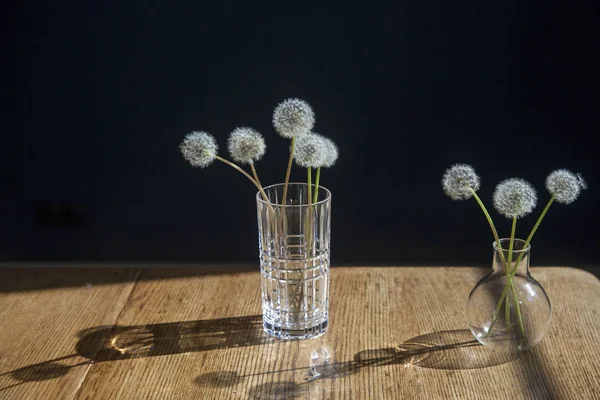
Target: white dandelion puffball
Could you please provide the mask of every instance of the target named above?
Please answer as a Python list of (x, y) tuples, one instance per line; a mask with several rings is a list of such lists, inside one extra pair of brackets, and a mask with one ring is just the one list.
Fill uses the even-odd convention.
[(328, 168), (333, 166), (337, 160), (339, 155), (339, 152), (336, 144), (330, 139), (315, 132), (311, 132), (311, 134), (316, 136), (323, 141), (324, 146), (322, 156), (322, 162), (320, 167)]
[(464, 164), (456, 164), (446, 170), (442, 180), (442, 186), (445, 193), (453, 200), (465, 200), (471, 198), (474, 193), (470, 190), (478, 191), (480, 187), (480, 179), (471, 165)]
[(218, 146), (213, 136), (206, 132), (202, 131), (193, 131), (186, 136), (180, 145), (180, 149), (183, 156), (192, 166), (204, 168), (208, 166), (213, 162), (217, 155), (218, 150)]
[(521, 218), (532, 212), (537, 203), (537, 195), (535, 189), (525, 180), (517, 178), (510, 178), (503, 181), (497, 185), (493, 195), (493, 205), (500, 214), (508, 218)]
[(324, 165), (325, 157), (327, 150), (327, 146), (323, 138), (313, 133), (308, 133), (297, 138), (294, 150), (293, 157), (295, 161), (300, 167), (307, 168), (317, 168)]
[(336, 162), (338, 158), (339, 154), (338, 148), (336, 144), (331, 139), (327, 138), (323, 138), (325, 145), (325, 151), (323, 163), (322, 167), (328, 168), (333, 166)]
[(577, 174), (577, 175), (565, 169), (558, 169), (549, 174), (546, 180), (546, 188), (554, 197), (557, 202), (564, 204), (570, 204), (578, 198), (582, 189), (586, 189), (587, 186), (581, 175)]
[(252, 128), (244, 127), (238, 127), (231, 132), (228, 141), (228, 151), (232, 158), (237, 162), (244, 164), (252, 163), (261, 159), (266, 150), (266, 145), (264, 139), (261, 134)]
[(310, 132), (314, 126), (315, 118), (312, 107), (306, 102), (302, 100), (294, 98), (289, 98), (278, 104), (273, 113), (273, 125), (278, 134), (285, 138), (291, 138), (300, 136)]

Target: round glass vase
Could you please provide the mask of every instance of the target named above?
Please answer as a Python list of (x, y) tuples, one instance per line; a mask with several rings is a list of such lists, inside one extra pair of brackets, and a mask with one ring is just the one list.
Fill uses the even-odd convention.
[(307, 339), (316, 337), (326, 332), (329, 321), (329, 285), (331, 193), (323, 187), (301, 183), (289, 183), (286, 191), (283, 184), (272, 185), (264, 188), (264, 193), (257, 193), (257, 204), (262, 302), (263, 326), (266, 333), (281, 339)]
[(526, 241), (519, 239), (514, 239), (512, 252), (509, 251), (510, 239), (500, 239), (500, 244), (494, 241), (493, 271), (478, 282), (470, 293), (467, 305), (467, 318), (471, 331), (477, 340), (486, 347), (507, 352), (516, 352), (530, 349), (539, 343), (545, 336), (549, 327), (551, 319), (551, 307), (549, 299), (543, 287), (531, 275), (529, 271), (530, 255), (531, 246), (524, 247)]

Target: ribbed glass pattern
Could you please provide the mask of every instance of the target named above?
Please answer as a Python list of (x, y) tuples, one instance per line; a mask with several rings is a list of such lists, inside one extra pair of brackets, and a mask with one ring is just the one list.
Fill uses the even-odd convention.
[(314, 202), (314, 186), (312, 186), (310, 202), (307, 184), (289, 184), (285, 205), (281, 205), (283, 197), (283, 183), (265, 188), (268, 203), (260, 193), (257, 196), (263, 320), (265, 330), (268, 334), (284, 339), (299, 339), (315, 337), (325, 332), (328, 322), (329, 299), (330, 223), (331, 195), (327, 189), (320, 187), (317, 198)]

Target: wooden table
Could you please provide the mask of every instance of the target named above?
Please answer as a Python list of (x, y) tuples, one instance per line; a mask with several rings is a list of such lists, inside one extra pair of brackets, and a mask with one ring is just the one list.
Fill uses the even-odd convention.
[(152, 268), (5, 268), (0, 270), (0, 399), (281, 399), (285, 398), (334, 399), (485, 399), (600, 399), (600, 281), (589, 273), (573, 268), (532, 268), (532, 273), (545, 287), (553, 304), (553, 321), (548, 335), (536, 349), (517, 358), (493, 354), (476, 343), (465, 325), (465, 303), (471, 288), (488, 270), (467, 267), (333, 268), (331, 272), (331, 315), (329, 331), (318, 339), (288, 342), (273, 339), (262, 333), (258, 272), (207, 271), (192, 267)]

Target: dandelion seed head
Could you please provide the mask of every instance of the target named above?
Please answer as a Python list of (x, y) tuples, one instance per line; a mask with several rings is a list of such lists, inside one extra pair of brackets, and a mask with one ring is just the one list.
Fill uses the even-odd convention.
[(330, 139), (315, 132), (311, 132), (312, 135), (315, 135), (322, 140), (324, 145), (323, 154), (322, 164), (320, 167), (328, 168), (333, 166), (336, 162), (338, 158), (339, 154), (338, 148), (336, 144)]
[(577, 173), (576, 175), (578, 179), (582, 190), (586, 190), (588, 187), (586, 182), (580, 173)]
[(465, 200), (470, 198), (474, 195), (471, 190), (478, 191), (480, 187), (480, 179), (471, 165), (463, 164), (454, 164), (451, 168), (447, 169), (442, 179), (442, 186), (445, 193), (453, 200)]
[(290, 98), (285, 100), (276, 106), (273, 115), (273, 124), (274, 128), (282, 137), (287, 138), (299, 137), (310, 132), (314, 126), (315, 120), (314, 112), (311, 106), (306, 102), (302, 100), (294, 98)]
[(300, 167), (307, 168), (317, 168), (324, 165), (325, 155), (327, 152), (327, 146), (325, 140), (319, 135), (312, 133), (308, 133), (297, 138), (296, 139), (293, 156), (295, 161)]
[(575, 174), (565, 169), (559, 169), (550, 173), (546, 179), (546, 189), (554, 196), (556, 201), (563, 204), (571, 204), (578, 198), (582, 189), (586, 189), (588, 187), (580, 174)]
[(214, 137), (209, 133), (202, 131), (194, 131), (186, 135), (179, 147), (183, 156), (192, 166), (204, 168), (208, 166), (213, 162), (217, 155), (218, 150), (218, 146)]
[(266, 150), (266, 146), (265, 141), (261, 134), (252, 128), (244, 127), (238, 127), (231, 132), (228, 141), (228, 150), (230, 155), (235, 161), (243, 164), (247, 164), (255, 162), (261, 159)]
[(517, 178), (510, 178), (501, 182), (497, 185), (493, 195), (493, 205), (500, 214), (508, 218), (520, 218), (525, 216), (532, 212), (537, 203), (537, 195), (535, 189), (525, 180)]
[(330, 138), (324, 138), (326, 150), (325, 151), (323, 163), (323, 167), (328, 168), (332, 167), (336, 162), (338, 158), (339, 154), (338, 148), (336, 144)]

